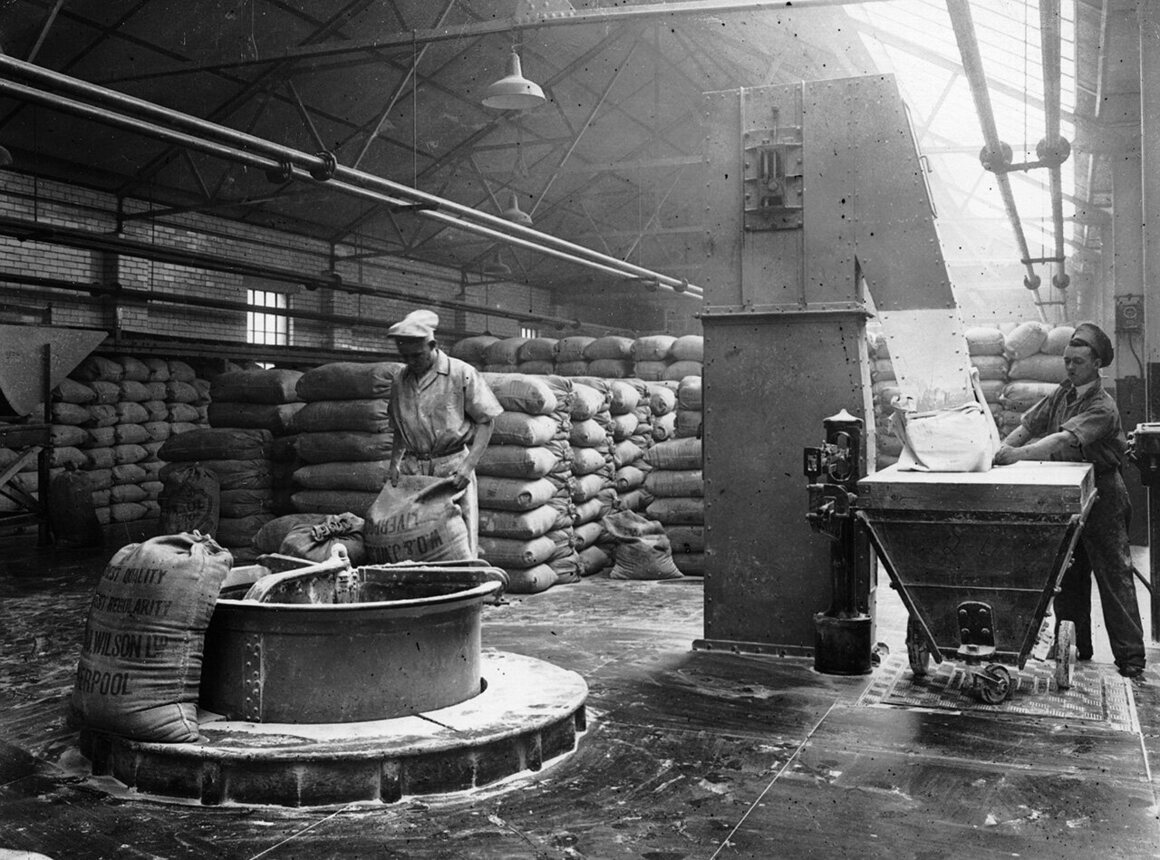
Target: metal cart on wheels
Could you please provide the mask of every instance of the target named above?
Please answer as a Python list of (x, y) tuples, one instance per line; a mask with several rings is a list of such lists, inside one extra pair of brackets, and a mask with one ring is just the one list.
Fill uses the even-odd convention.
[[(1022, 669), (1035, 646), (1042, 622), (1095, 499), (1093, 468), (1087, 463), (1025, 462), (975, 473), (941, 473), (902, 471), (893, 466), (859, 480), (856, 514), (908, 611), (907, 647), (910, 666), (917, 678), (928, 674), (930, 661), (959, 660), (968, 664), (967, 682), (982, 701), (996, 705), (1011, 695), (1012, 681), (1009, 665)], [(1062, 622), (1056, 642), (1056, 684), (1062, 689), (1070, 688), (1074, 663), (1074, 624)]]

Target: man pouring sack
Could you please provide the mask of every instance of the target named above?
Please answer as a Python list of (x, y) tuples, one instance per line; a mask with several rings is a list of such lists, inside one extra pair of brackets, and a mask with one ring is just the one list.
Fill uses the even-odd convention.
[(1078, 658), (1090, 659), (1093, 651), (1090, 620), (1091, 574), (1095, 574), (1112, 652), (1120, 674), (1133, 679), (1144, 673), (1145, 657), (1143, 631), (1135, 588), (1127, 529), (1132, 510), (1121, 472), (1126, 443), (1115, 401), (1102, 387), (1099, 370), (1110, 363), (1115, 355), (1109, 337), (1093, 323), (1079, 324), (1063, 355), (1068, 379), (1051, 395), (1041, 400), (1023, 415), (1021, 425), (1008, 436), (993, 459), (997, 467), (1021, 460), (1081, 461), (1093, 464), (1097, 495), (1069, 567), (1062, 578), (1055, 604), (1057, 621), (1071, 620), (1076, 624)]
[(448, 355), (438, 348), (435, 333), (440, 318), (431, 310), (416, 310), (389, 328), (388, 337), (393, 337), (405, 366), (394, 375), (389, 404), (389, 418), (394, 438), (388, 477), (391, 486), (398, 486), (401, 475), (419, 475), (450, 478), (456, 489), (464, 491), (459, 503), (468, 531), (472, 559), (478, 556), (478, 507), (475, 469), (492, 436), (492, 420), (504, 410), (482, 376), (470, 365)]

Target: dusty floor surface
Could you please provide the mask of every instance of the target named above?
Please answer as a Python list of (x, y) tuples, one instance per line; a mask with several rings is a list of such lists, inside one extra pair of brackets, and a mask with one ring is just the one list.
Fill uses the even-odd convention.
[[(871, 678), (816, 674), (810, 660), (691, 651), (691, 643), (703, 635), (701, 582), (629, 583), (594, 578), (484, 609), (483, 646), (534, 656), (580, 673), (589, 685), (588, 728), (574, 753), (499, 785), (459, 795), (407, 798), (396, 804), (317, 809), (202, 807), (110, 794), (77, 771), (76, 736), (65, 724), (65, 699), (71, 687), (89, 596), (107, 554), (36, 550), (0, 561), (0, 849), (39, 852), (53, 858), (486, 858), (691, 860), (695, 858), (968, 857), (1160, 857), (1160, 828), (1154, 772), (1160, 745), (1160, 653), (1152, 648), (1146, 678), (1129, 686), (1136, 723), (1129, 731), (1105, 721), (990, 712), (966, 702), (961, 710), (928, 710), (858, 703)], [(899, 654), (905, 618), (888, 587), (879, 597), (878, 637)], [(1105, 636), (1097, 630), (1096, 662), (1108, 660)]]

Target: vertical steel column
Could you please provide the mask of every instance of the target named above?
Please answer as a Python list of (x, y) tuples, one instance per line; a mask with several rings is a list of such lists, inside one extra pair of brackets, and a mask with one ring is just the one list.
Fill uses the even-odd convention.
[[(54, 541), (50, 520), (50, 513), (52, 509), (50, 504), (51, 460), (54, 448), (50, 433), (47, 442), (38, 455), (37, 467), (38, 477), (38, 545), (42, 547), (50, 546)], [(43, 381), (41, 389), (43, 422), (47, 425), (52, 424), (52, 367), (53, 357), (51, 343), (46, 342), (42, 348), (42, 365)]]
[[(1105, 288), (1110, 294), (1104, 304), (1104, 314), (1094, 319), (1109, 331), (1116, 346), (1115, 362), (1108, 372), (1115, 384), (1115, 397), (1125, 429), (1129, 431), (1147, 418), (1144, 368), (1139, 367), (1131, 349), (1133, 334), (1115, 332), (1109, 326), (1114, 317), (1115, 301), (1120, 296), (1139, 295), (1144, 292), (1143, 260), (1145, 223), (1141, 184), (1141, 152), (1135, 150), (1117, 153), (1111, 164), (1113, 197), (1112, 240), (1112, 277)], [(1129, 537), (1135, 542), (1144, 542), (1145, 538), (1144, 512), (1147, 506), (1146, 492), (1135, 469), (1130, 467), (1124, 476), (1135, 515)]]
[[(1140, 65), (1141, 135), (1140, 181), (1143, 212), (1160, 213), (1160, 3), (1142, 2), (1137, 5)], [(1160, 421), (1160, 298), (1156, 295), (1160, 282), (1160, 218), (1142, 218), (1142, 278), (1145, 312), (1144, 359), (1146, 364), (1147, 416), (1148, 421)], [(1148, 494), (1149, 551), (1150, 563), (1152, 640), (1160, 639), (1160, 488), (1152, 487)]]

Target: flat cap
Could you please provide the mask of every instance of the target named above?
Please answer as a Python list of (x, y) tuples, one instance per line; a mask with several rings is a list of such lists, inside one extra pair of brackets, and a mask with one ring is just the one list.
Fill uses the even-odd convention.
[(387, 333), (387, 337), (412, 338), (432, 338), (439, 323), (439, 316), (430, 310), (417, 310), (410, 313), (403, 319), (390, 326)]
[(1111, 340), (1103, 330), (1093, 323), (1089, 322), (1082, 322), (1076, 327), (1071, 339), (1072, 342), (1078, 341), (1090, 347), (1094, 355), (1099, 358), (1103, 366), (1110, 365), (1114, 357), (1114, 350)]

